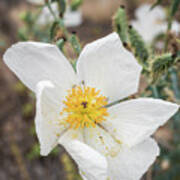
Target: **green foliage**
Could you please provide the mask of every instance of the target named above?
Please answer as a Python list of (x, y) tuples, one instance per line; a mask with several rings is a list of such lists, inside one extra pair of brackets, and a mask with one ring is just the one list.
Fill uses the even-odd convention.
[(125, 10), (124, 6), (121, 6), (117, 11), (115, 15), (114, 14), (113, 22), (115, 31), (118, 33), (122, 41), (123, 42), (127, 42), (128, 40), (127, 29), (128, 31), (128, 23), (126, 14), (126, 10)]
[(34, 144), (31, 150), (27, 155), (27, 158), (30, 160), (32, 160), (40, 157), (40, 148), (39, 144)]
[(77, 61), (73, 60), (72, 62), (71, 60), (71, 64), (75, 72), (77, 72), (76, 65), (77, 65)]
[(27, 35), (26, 34), (26, 30), (23, 28), (22, 28), (18, 30), (18, 38), (22, 41), (27, 41), (28, 39)]
[(20, 81), (19, 81), (15, 84), (14, 89), (14, 90), (20, 94), (24, 94), (25, 93), (27, 89), (24, 84)]
[(156, 6), (161, 4), (163, 0), (156, 0), (156, 1), (151, 7), (151, 9), (154, 9)]
[(178, 164), (174, 166), (172, 166), (174, 167), (167, 170), (167, 171), (162, 173), (161, 175), (155, 177), (154, 180), (179, 180), (180, 176), (180, 165)]
[(59, 9), (61, 17), (63, 17), (64, 14), (66, 10), (66, 0), (51, 0), (51, 2), (57, 2), (59, 6)]
[(81, 4), (82, 6), (83, 0), (72, 0), (70, 4), (71, 10), (75, 11), (76, 10), (78, 9)]
[(152, 81), (152, 82), (156, 82), (163, 74), (167, 72), (169, 68), (170, 68), (174, 65), (176, 61), (176, 57), (175, 57), (170, 53), (166, 54), (165, 54), (155, 57), (152, 63), (151, 69)]
[(147, 49), (145, 43), (142, 38), (136, 30), (131, 26), (129, 26), (128, 31), (128, 33), (130, 41), (131, 47), (133, 50), (135, 55), (138, 59), (140, 64), (144, 65), (142, 66), (147, 66), (147, 61), (149, 57), (149, 54)]
[(180, 0), (173, 0), (173, 1), (170, 12), (170, 16), (173, 17), (176, 13), (180, 5)]
[(76, 35), (74, 34), (73, 33), (70, 37), (70, 41), (73, 48), (77, 55), (79, 55), (81, 51), (81, 47), (78, 39)]
[(61, 17), (63, 16), (66, 10), (66, 1), (64, 0), (58, 0), (60, 13)]
[(32, 104), (28, 103), (25, 103), (27, 104), (23, 105), (22, 112), (24, 117), (29, 117), (31, 114), (32, 116), (32, 114), (34, 107)]
[(20, 17), (21, 19), (22, 20), (29, 25), (32, 25), (34, 22), (34, 18), (35, 18), (33, 14), (31, 14), (33, 13), (29, 11), (27, 12), (21, 13)]
[(63, 47), (64, 47), (65, 41), (64, 39), (59, 39), (56, 43), (56, 44), (61, 51), (62, 51)]
[(54, 21), (50, 29), (50, 38), (52, 41), (55, 35), (56, 29), (58, 26), (58, 22), (56, 21)]
[(168, 71), (170, 71), (170, 75), (172, 83), (172, 88), (174, 92), (174, 94), (177, 100), (180, 100), (180, 93), (178, 83), (179, 83), (178, 76), (178, 75), (175, 69), (173, 68), (172, 68)]

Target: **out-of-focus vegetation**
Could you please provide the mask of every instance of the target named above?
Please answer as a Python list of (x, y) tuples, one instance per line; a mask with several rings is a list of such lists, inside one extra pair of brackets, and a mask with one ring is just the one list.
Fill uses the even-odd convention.
[[(73, 11), (81, 7), (83, 14), (83, 23), (77, 27), (66, 28), (63, 22), (62, 18), (65, 12), (66, 5), (63, 0), (59, 0), (59, 16), (54, 15), (54, 22), (41, 26), (36, 22), (44, 6), (48, 7), (52, 12), (51, 6), (48, 2), (43, 5), (34, 5), (25, 1), (1, 0), (0, 5), (0, 53), (2, 58), (4, 50), (16, 41), (25, 41), (32, 40), (53, 43), (57, 45), (69, 59), (75, 68), (76, 60), (84, 44), (97, 38), (102, 37), (113, 30), (117, 31), (125, 47), (135, 55), (138, 61), (143, 67), (143, 74), (140, 91), (135, 97), (149, 97), (160, 98), (178, 103), (180, 103), (179, 71), (180, 49), (180, 37), (170, 32), (173, 18), (180, 22), (180, 0), (174, 0), (170, 1), (158, 0), (152, 4), (152, 9), (161, 4), (167, 11), (167, 19), (168, 25), (166, 33), (162, 34), (156, 38), (151, 45), (145, 43), (141, 36), (131, 25), (130, 20), (134, 18), (135, 9), (145, 2), (138, 0), (128, 1), (120, 0), (116, 2), (109, 0), (91, 0), (91, 2), (87, 0), (72, 0), (69, 5)], [(33, 94), (7, 70), (4, 64), (0, 61), (0, 103), (1, 107), (0, 114), (0, 158), (1, 162), (0, 171), (0, 179), (4, 180), (9, 179), (20, 179), (24, 180), (37, 179), (52, 179), (77, 180), (81, 179), (78, 174), (76, 166), (73, 161), (66, 153), (62, 147), (55, 148), (48, 158), (40, 157), (39, 150), (39, 145), (36, 138), (34, 123), (35, 99)], [(180, 113), (177, 113), (168, 123), (155, 134), (155, 136), (161, 148), (161, 154), (156, 162), (143, 178), (145, 180), (180, 180)], [(160, 50), (155, 46), (159, 41), (164, 43), (164, 47)], [(94, 17), (96, 10), (98, 15)]]

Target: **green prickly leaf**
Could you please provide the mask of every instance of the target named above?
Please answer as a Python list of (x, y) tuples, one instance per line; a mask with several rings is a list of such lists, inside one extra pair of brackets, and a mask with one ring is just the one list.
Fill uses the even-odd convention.
[(123, 42), (127, 42), (128, 38), (127, 34), (128, 26), (128, 22), (126, 12), (124, 6), (121, 6), (117, 11), (114, 16), (113, 21), (115, 31), (119, 34), (120, 38), (122, 41)]
[(60, 50), (62, 50), (64, 46), (65, 42), (65, 40), (63, 39), (59, 39), (56, 43), (56, 44)]
[(129, 26), (128, 31), (129, 38), (131, 46), (134, 51), (135, 56), (138, 58), (140, 64), (144, 65), (142, 66), (147, 66), (147, 61), (149, 57), (149, 54), (148, 49), (147, 49), (144, 41), (137, 31), (131, 26)]
[(66, 1), (64, 0), (58, 0), (59, 4), (60, 12), (62, 15), (63, 16), (66, 10)]
[(151, 69), (152, 71), (152, 82), (156, 82), (163, 74), (167, 72), (169, 68), (170, 68), (174, 65), (177, 60), (177, 57), (175, 57), (170, 53), (165, 54), (160, 56), (155, 57), (152, 63)]
[(81, 51), (81, 46), (80, 46), (78, 38), (77, 39), (76, 35), (72, 34), (70, 38), (70, 42), (73, 48), (77, 55), (79, 55)]
[(57, 2), (58, 3), (60, 12), (62, 16), (63, 16), (66, 10), (66, 0), (51, 0), (51, 2)]
[(71, 10), (75, 11), (76, 10), (82, 5), (83, 1), (84, 0), (72, 0), (70, 4)]

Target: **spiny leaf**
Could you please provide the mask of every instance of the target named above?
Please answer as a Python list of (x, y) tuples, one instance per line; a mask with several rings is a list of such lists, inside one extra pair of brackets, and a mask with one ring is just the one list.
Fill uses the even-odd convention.
[(59, 39), (56, 43), (56, 44), (60, 50), (62, 50), (64, 46), (65, 40), (63, 39)]
[(76, 11), (79, 7), (83, 2), (83, 0), (72, 0), (70, 4), (71, 10), (75, 11), (75, 9)]
[(135, 56), (138, 58), (139, 62), (140, 63), (145, 66), (147, 66), (147, 62), (149, 55), (148, 51), (146, 47), (145, 43), (142, 38), (136, 30), (131, 26), (129, 26), (128, 31), (129, 38), (131, 45), (132, 49), (133, 48)]
[(66, 1), (64, 0), (58, 0), (59, 4), (59, 5), (61, 16), (63, 16), (66, 10)]
[(176, 61), (177, 63), (177, 57), (173, 56), (172, 54), (168, 53), (169, 54), (165, 54), (160, 56), (155, 57), (152, 63), (151, 69), (152, 71), (152, 82), (156, 82), (162, 75), (168, 71), (168, 69), (172, 67), (175, 63)]
[(70, 38), (70, 42), (73, 48), (77, 55), (79, 55), (81, 51), (81, 47), (78, 39), (76, 35), (74, 34), (72, 34)]
[(58, 3), (61, 16), (63, 17), (64, 14), (66, 10), (66, 0), (51, 0), (51, 2), (57, 2)]
[(118, 33), (122, 41), (123, 42), (127, 42), (128, 38), (127, 33), (128, 27), (128, 23), (126, 13), (124, 6), (121, 6), (117, 11), (113, 18), (113, 22), (115, 31)]

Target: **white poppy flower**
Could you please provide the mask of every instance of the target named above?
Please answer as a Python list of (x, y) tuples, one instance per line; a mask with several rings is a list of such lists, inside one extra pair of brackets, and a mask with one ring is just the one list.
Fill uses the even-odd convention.
[[(68, 6), (64, 15), (64, 23), (66, 27), (72, 27), (79, 26), (82, 22), (82, 14), (80, 10), (72, 11), (69, 6)], [(55, 20), (54, 19), (48, 8), (49, 7), (44, 7), (42, 10), (42, 11), (37, 21), (37, 24), (42, 25), (46, 25), (51, 23)], [(58, 6), (58, 4), (56, 3), (52, 3), (51, 6), (57, 17), (59, 15)]]
[[(158, 34), (166, 32), (167, 28), (167, 24), (165, 11), (164, 10), (161, 6), (157, 6), (153, 9), (151, 11), (151, 4), (144, 4), (137, 9), (135, 14), (137, 20), (135, 20), (131, 22), (133, 26), (142, 36), (146, 42), (152, 42), (152, 41)], [(177, 33), (179, 33), (180, 31), (180, 24), (176, 21), (174, 21), (172, 25), (172, 32)]]
[[(137, 62), (133, 55), (124, 48), (117, 34), (113, 33), (106, 37), (89, 44), (83, 49), (77, 62), (77, 74), (64, 56), (55, 45), (45, 44), (46, 43), (27, 42), (17, 43), (7, 50), (4, 56), (5, 62), (8, 66), (19, 78), (25, 85), (35, 92), (37, 99), (35, 124), (36, 122), (36, 130), (40, 143), (42, 155), (46, 155), (59, 143), (63, 145), (75, 160), (79, 166), (80, 172), (84, 179), (91, 180), (106, 180), (108, 178), (112, 180), (138, 180), (148, 169), (159, 154), (159, 149), (157, 143), (149, 137), (173, 115), (177, 112), (179, 106), (175, 104), (161, 100), (149, 98), (141, 98), (130, 100), (109, 107), (105, 105), (124, 98), (137, 92), (141, 72), (142, 68)], [(108, 168), (106, 164), (100, 154), (107, 158)], [(91, 147), (101, 153), (97, 155), (91, 148)], [(78, 144), (79, 141), (88, 145)], [(85, 146), (85, 151), (80, 145)]]

